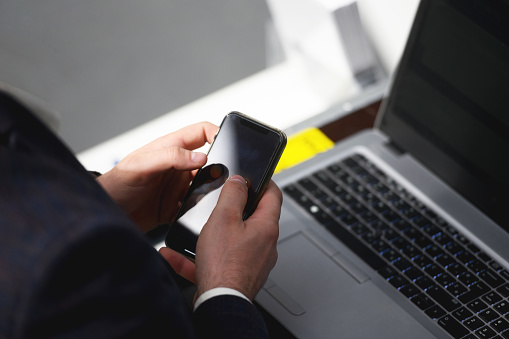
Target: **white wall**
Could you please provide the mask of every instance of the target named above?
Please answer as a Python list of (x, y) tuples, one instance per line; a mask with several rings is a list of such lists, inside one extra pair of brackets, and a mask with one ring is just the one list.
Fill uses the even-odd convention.
[(263, 0), (45, 0), (0, 0), (0, 80), (25, 90), (45, 100), (51, 109), (57, 110), (61, 116), (61, 135), (77, 153), (81, 151), (260, 70), (265, 67), (265, 25), (269, 14)]

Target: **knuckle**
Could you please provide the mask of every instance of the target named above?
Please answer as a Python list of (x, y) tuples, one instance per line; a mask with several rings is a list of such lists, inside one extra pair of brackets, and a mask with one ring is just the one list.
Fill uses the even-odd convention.
[(263, 239), (263, 241), (271, 246), (276, 246), (279, 236), (279, 229), (277, 223), (275, 225), (272, 223), (267, 223), (263, 227), (259, 228), (259, 231), (257, 235), (260, 239)]
[(237, 198), (239, 199), (243, 198), (247, 198), (247, 193), (248, 195), (247, 188), (247, 187), (241, 183), (237, 181), (230, 181), (231, 183), (229, 186), (232, 194)]
[(267, 237), (271, 240), (275, 242), (277, 242), (277, 240), (279, 236), (279, 226), (277, 223), (274, 225), (270, 225), (270, 227), (267, 227)]
[(167, 156), (170, 162), (174, 162), (175, 160), (180, 158), (182, 151), (179, 147), (174, 146), (170, 146), (172, 147), (167, 148)]

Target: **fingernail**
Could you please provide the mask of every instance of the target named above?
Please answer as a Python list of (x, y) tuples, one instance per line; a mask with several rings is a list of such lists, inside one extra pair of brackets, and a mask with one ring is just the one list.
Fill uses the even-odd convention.
[(191, 161), (192, 161), (196, 163), (201, 163), (206, 161), (206, 155), (204, 153), (198, 152), (192, 152), (191, 155)]
[(243, 183), (245, 185), (246, 185), (246, 181), (242, 176), (238, 175), (235, 175), (229, 178), (231, 179), (229, 180), (236, 181)]

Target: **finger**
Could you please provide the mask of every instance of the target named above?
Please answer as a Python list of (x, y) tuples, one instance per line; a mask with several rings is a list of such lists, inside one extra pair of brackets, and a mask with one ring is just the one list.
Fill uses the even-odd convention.
[(162, 247), (159, 251), (165, 260), (170, 264), (177, 274), (181, 276), (191, 282), (196, 283), (195, 272), (195, 264), (181, 254), (174, 251), (166, 247)]
[(172, 147), (173, 146), (177, 146), (185, 149), (192, 150), (202, 147), (206, 143), (212, 143), (219, 127), (209, 122), (202, 122), (200, 123), (193, 124), (161, 137), (148, 145), (147, 149), (156, 149)]
[[(127, 158), (126, 158), (119, 164), (122, 169), (128, 173), (130, 172), (140, 174), (141, 172), (145, 176), (149, 176), (162, 173), (171, 169), (180, 170), (195, 170), (205, 165), (207, 159), (206, 155), (200, 152), (195, 152), (177, 147), (170, 147), (172, 148), (156, 150), (151, 152), (134, 154)], [(145, 180), (147, 178), (144, 177), (141, 179)]]
[(220, 194), (216, 207), (211, 216), (217, 215), (224, 216), (231, 218), (236, 218), (242, 221), (242, 215), (247, 201), (248, 191), (245, 179), (241, 176), (235, 175), (228, 179), (225, 183)]
[(270, 220), (279, 220), (281, 211), (282, 201), (283, 197), (281, 192), (277, 185), (271, 180), (268, 185), (261, 199), (258, 204), (257, 208), (251, 216), (250, 219), (254, 218), (258, 218)]

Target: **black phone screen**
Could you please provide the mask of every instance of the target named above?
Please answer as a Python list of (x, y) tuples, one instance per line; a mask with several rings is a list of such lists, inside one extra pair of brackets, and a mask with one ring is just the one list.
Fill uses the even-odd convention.
[(246, 179), (248, 186), (248, 199), (244, 213), (244, 219), (247, 219), (254, 210), (261, 194), (270, 179), (286, 143), (286, 138), (282, 132), (264, 125), (241, 114), (235, 112), (227, 115), (221, 124), (220, 129), (208, 153), (208, 160), (204, 167), (199, 170), (188, 191), (177, 217), (177, 221), (172, 224), (165, 243), (170, 247), (193, 255), (198, 235), (215, 207), (222, 187), (226, 180), (233, 175), (240, 175)]

